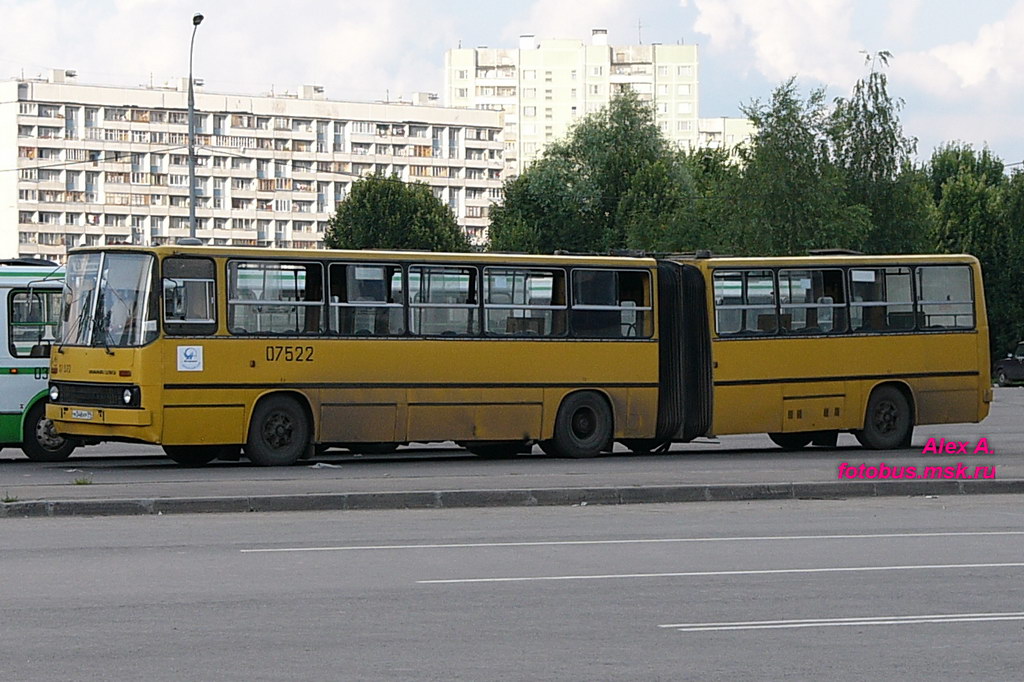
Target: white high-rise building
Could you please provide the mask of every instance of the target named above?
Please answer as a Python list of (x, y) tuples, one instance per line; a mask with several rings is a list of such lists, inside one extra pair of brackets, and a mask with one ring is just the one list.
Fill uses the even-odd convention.
[[(327, 222), (356, 179), (376, 172), (425, 183), (451, 209), (473, 243), (484, 244), (490, 204), (500, 198), (503, 164), (500, 114), (493, 111), (460, 109), (406, 103), (363, 103), (326, 100), (319, 86), (303, 86), (299, 93), (251, 96), (196, 92), (197, 236), (209, 244), (314, 248), (322, 244)], [(188, 235), (187, 78), (175, 87), (126, 88), (77, 84), (73, 72), (60, 70), (44, 80), (14, 80), (0, 83), (0, 257), (35, 256), (63, 259), (66, 249), (78, 245), (113, 243), (160, 244)]]
[[(539, 157), (546, 145), (564, 136), (579, 119), (604, 107), (615, 94), (629, 90), (654, 106), (657, 123), (665, 137), (686, 149), (700, 146), (710, 138), (700, 136), (698, 51), (696, 45), (651, 45), (609, 46), (606, 30), (594, 29), (589, 45), (579, 40), (537, 40), (534, 35), (522, 35), (518, 49), (467, 48), (450, 50), (446, 53), (444, 98), (448, 106), (496, 110), (504, 113), (504, 153), (508, 173), (515, 175)], [(751, 126), (744, 119), (728, 119), (743, 122), (730, 126), (730, 137), (749, 137)], [(719, 133), (717, 142), (724, 144), (727, 136)]]

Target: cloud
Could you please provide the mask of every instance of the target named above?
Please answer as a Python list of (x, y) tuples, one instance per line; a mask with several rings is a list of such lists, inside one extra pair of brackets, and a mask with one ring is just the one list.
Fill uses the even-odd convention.
[(943, 99), (962, 99), (982, 97), (990, 99), (1016, 95), (1015, 91), (1024, 86), (1024, 54), (1020, 47), (1024, 40), (1024, 2), (1017, 1), (1003, 18), (980, 27), (972, 40), (939, 45), (906, 56), (902, 63), (896, 64), (898, 78)]
[(291, 0), (287, 5), (272, 0), (186, 2), (182, 0), (110, 0), (85, 3), (48, 0), (0, 0), (0, 77), (43, 75), (48, 68), (73, 68), (80, 73), (80, 82), (125, 85), (168, 81), (187, 75), (192, 16), (198, 8), (206, 16), (196, 35), (194, 73), (206, 81), (208, 90), (254, 93), (271, 89), (295, 91), (301, 84), (315, 82), (326, 86), (328, 95), (335, 98), (376, 99), (420, 90), (441, 88), (443, 52), (457, 40), (451, 19), (430, 3), (382, 0), (359, 4), (327, 3), (317, 0)]
[(752, 69), (771, 80), (780, 81), (793, 76), (810, 77), (827, 84), (852, 83), (861, 73), (862, 56), (858, 53), (864, 46), (851, 37), (853, 9), (853, 0), (818, 0), (811, 2), (796, 0), (693, 0), (697, 15), (694, 25), (696, 32), (709, 36), (708, 48), (718, 53), (732, 53), (736, 60), (746, 60)]

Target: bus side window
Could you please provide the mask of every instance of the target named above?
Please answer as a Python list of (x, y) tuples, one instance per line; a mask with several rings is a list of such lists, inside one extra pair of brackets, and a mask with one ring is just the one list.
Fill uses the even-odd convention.
[(216, 333), (216, 313), (215, 263), (210, 259), (189, 257), (167, 257), (162, 263), (163, 312), (165, 331), (170, 335), (206, 335)]

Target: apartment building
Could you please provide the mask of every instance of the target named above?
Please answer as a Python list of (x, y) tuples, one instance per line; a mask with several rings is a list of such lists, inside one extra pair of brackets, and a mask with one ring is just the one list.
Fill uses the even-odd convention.
[[(723, 145), (726, 134), (702, 136), (699, 112), (699, 69), (697, 45), (657, 45), (609, 46), (606, 30), (594, 29), (589, 45), (579, 40), (538, 40), (532, 35), (521, 36), (518, 49), (470, 48), (446, 51), (444, 96), (447, 106), (497, 110), (504, 113), (504, 154), (508, 173), (514, 176), (540, 155), (547, 144), (565, 136), (577, 120), (604, 107), (614, 95), (629, 89), (654, 106), (658, 126), (666, 137), (683, 148), (696, 148), (712, 137)], [(752, 126), (743, 119), (735, 119), (729, 134), (739, 143), (752, 133)]]
[[(500, 112), (439, 107), (423, 96), (416, 104), (327, 101), (321, 87), (304, 85), (298, 93), (251, 96), (195, 92), (197, 237), (212, 245), (314, 248), (322, 245), (327, 222), (356, 179), (376, 172), (425, 183), (449, 207), (473, 244), (485, 244), (489, 205), (500, 198), (503, 166)], [(173, 87), (113, 87), (79, 84), (72, 71), (57, 70), (48, 79), (0, 81), (0, 257), (34, 256), (61, 259), (70, 246), (114, 243), (163, 244), (188, 235), (187, 78)]]

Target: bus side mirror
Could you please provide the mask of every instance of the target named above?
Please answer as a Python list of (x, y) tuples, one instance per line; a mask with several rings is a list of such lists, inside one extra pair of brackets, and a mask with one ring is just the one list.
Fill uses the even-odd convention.
[(41, 357), (49, 358), (51, 353), (51, 343), (41, 343), (32, 346), (30, 350), (29, 357), (38, 358), (43, 358)]

